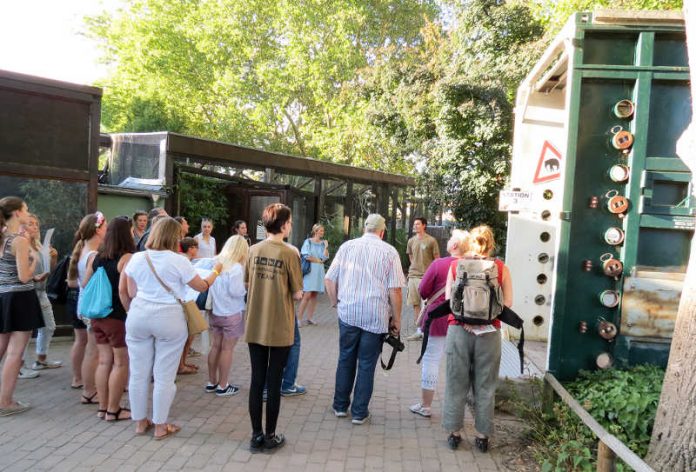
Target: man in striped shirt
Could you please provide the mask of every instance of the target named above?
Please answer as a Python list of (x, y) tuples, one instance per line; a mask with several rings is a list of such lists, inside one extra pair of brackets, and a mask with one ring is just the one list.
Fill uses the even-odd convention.
[[(347, 242), (340, 247), (325, 277), (325, 283), (332, 306), (337, 307), (339, 319), (340, 347), (333, 405), (334, 412), (337, 417), (347, 417), (348, 406), (351, 406), (352, 424), (364, 424), (370, 416), (368, 408), (373, 389), (374, 373), (381, 350), (383, 335), (390, 331), (396, 336), (400, 330), (402, 299), (402, 288), (406, 282), (397, 250), (382, 240), (385, 229), (385, 220), (380, 214), (371, 214), (366, 218), (364, 236)], [(351, 391), (353, 395), (352, 406), (350, 401)]]

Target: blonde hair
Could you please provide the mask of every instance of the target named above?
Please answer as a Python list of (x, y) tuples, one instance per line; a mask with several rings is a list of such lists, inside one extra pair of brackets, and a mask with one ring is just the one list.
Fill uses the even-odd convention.
[(495, 249), (495, 241), (492, 229), (486, 225), (482, 225), (472, 229), (470, 232), (470, 240), (469, 247), (470, 251), (479, 256), (490, 257)]
[(249, 250), (249, 246), (244, 237), (240, 235), (235, 235), (228, 238), (218, 256), (216, 257), (216, 261), (222, 264), (222, 272), (228, 270), (236, 264), (238, 263), (244, 266), (246, 262)]
[(323, 224), (317, 223), (313, 225), (311, 231), (311, 237), (314, 237), (316, 234), (320, 229), (324, 229), (324, 226), (322, 225)]
[(454, 229), (450, 238), (447, 243), (447, 251), (451, 252), (455, 251), (461, 255), (463, 255), (469, 251), (469, 243), (470, 235), (466, 230)]
[(179, 243), (181, 232), (181, 225), (174, 219), (167, 216), (156, 221), (153, 226), (145, 246), (147, 249), (160, 250), (170, 250), (174, 252), (178, 252)]
[[(40, 239), (40, 235), (37, 231), (37, 234), (32, 237), (30, 241), (30, 244), (32, 248), (36, 251), (40, 251), (42, 247), (42, 245)], [(40, 219), (34, 214), (29, 213), (28, 218), (36, 220), (37, 226), (41, 227), (40, 226)]]

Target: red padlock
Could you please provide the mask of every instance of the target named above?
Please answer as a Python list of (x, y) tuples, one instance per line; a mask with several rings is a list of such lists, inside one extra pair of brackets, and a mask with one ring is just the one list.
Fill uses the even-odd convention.
[(618, 125), (611, 128), (611, 132), (613, 135), (611, 141), (612, 145), (615, 149), (620, 150), (624, 152), (628, 152), (632, 145), (634, 141), (634, 136), (628, 131), (624, 130), (621, 126)]
[(619, 260), (615, 258), (609, 253), (604, 253), (600, 258), (604, 274), (608, 276), (617, 279), (622, 274), (623, 270), (623, 263)]
[(607, 207), (610, 212), (617, 215), (620, 219), (624, 217), (629, 208), (629, 199), (619, 194), (618, 190), (611, 190), (606, 193), (605, 197), (608, 199), (607, 203)]

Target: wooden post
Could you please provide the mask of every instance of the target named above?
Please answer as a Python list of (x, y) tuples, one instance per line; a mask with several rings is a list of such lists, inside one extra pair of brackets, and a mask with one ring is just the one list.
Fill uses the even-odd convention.
[(542, 407), (542, 411), (544, 415), (552, 417), (554, 415), (553, 408), (554, 403), (556, 399), (556, 395), (555, 391), (550, 383), (544, 377), (543, 386)]
[(616, 457), (613, 451), (601, 440), (598, 441), (597, 458), (597, 472), (615, 472), (615, 463)]
[(353, 217), (353, 208), (354, 204), (353, 199), (353, 182), (348, 180), (346, 187), (346, 195), (344, 201), (344, 241), (350, 240), (350, 234)]

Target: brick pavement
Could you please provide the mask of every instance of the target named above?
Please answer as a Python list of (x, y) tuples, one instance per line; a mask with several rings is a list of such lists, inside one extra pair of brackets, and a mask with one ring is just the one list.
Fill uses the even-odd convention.
[[(171, 420), (184, 428), (177, 435), (164, 441), (155, 441), (149, 436), (133, 435), (134, 425), (129, 421), (110, 423), (97, 419), (95, 406), (80, 405), (78, 391), (70, 389), (70, 367), (42, 371), (39, 379), (19, 380), (16, 398), (31, 401), (34, 407), (26, 413), (0, 419), (0, 470), (104, 471), (159, 470), (245, 471), (299, 469), (308, 472), (325, 470), (446, 471), (450, 470), (481, 471), (505, 470), (503, 452), (493, 445), (489, 454), (482, 454), (473, 448), (471, 417), (467, 415), (467, 435), (457, 451), (447, 449), (445, 434), (439, 424), (444, 382), (440, 382), (433, 406), (433, 419), (426, 419), (410, 413), (408, 406), (420, 399), (420, 368), (415, 363), (421, 343), (410, 343), (404, 353), (400, 354), (392, 371), (384, 372), (378, 366), (373, 397), (370, 405), (371, 421), (367, 425), (353, 426), (349, 419), (336, 419), (331, 409), (338, 344), (338, 331), (335, 310), (329, 308), (325, 298), (321, 298), (317, 316), (318, 325), (301, 328), (302, 348), (298, 382), (309, 388), (307, 395), (282, 399), (278, 431), (286, 435), (287, 445), (273, 454), (251, 454), (248, 449), (250, 431), (247, 404), (250, 370), (246, 344), (237, 344), (230, 380), (243, 386), (240, 395), (221, 399), (202, 390), (207, 379), (204, 359), (193, 360), (202, 366), (199, 374), (178, 377), (178, 391), (171, 413)], [(70, 339), (58, 339), (51, 348), (52, 357), (69, 363)], [(405, 316), (413, 310), (405, 307)]]

